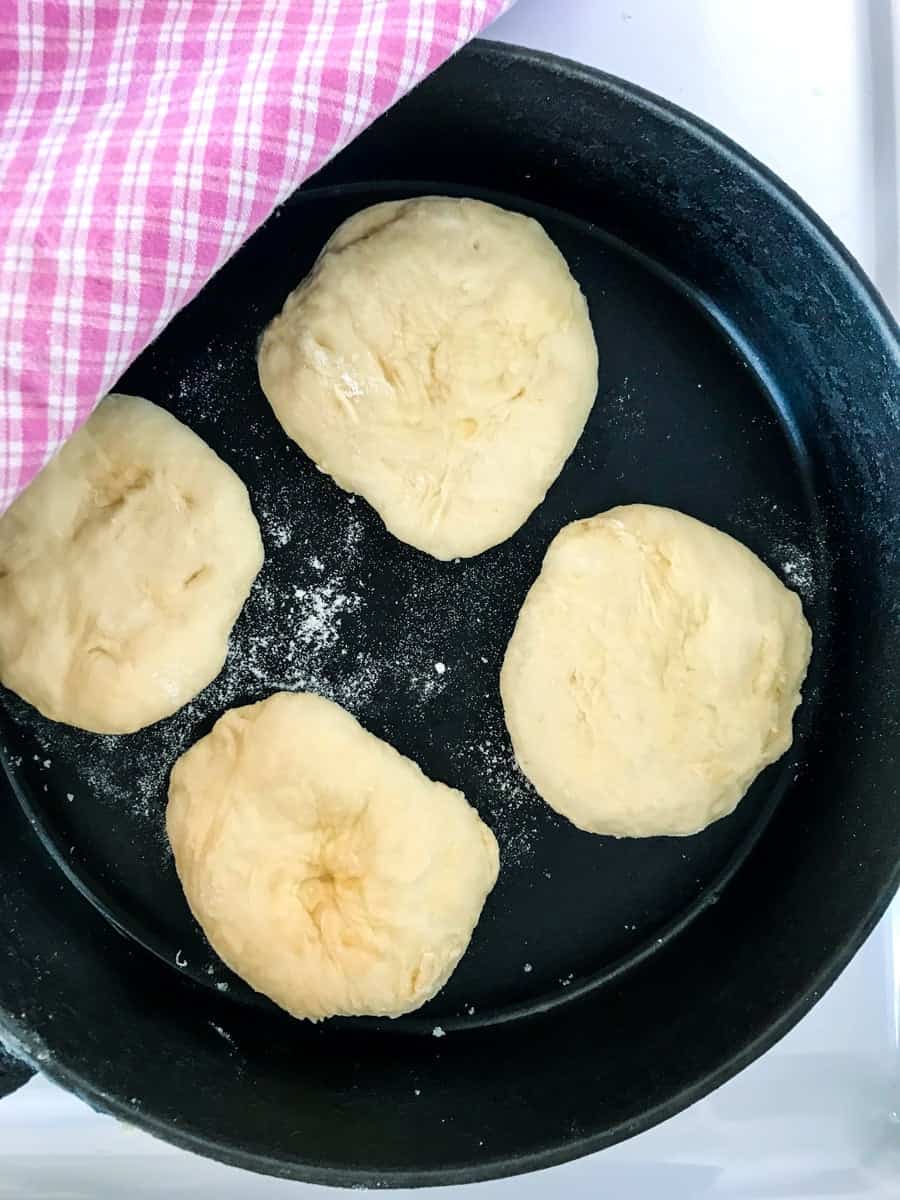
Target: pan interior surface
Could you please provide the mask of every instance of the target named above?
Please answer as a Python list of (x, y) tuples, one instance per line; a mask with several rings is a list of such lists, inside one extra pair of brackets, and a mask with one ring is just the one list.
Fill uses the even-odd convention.
[[(496, 681), (517, 612), (553, 535), (567, 523), (634, 500), (663, 504), (698, 516), (748, 543), (803, 599), (821, 652), (827, 651), (829, 564), (820, 551), (815, 502), (804, 465), (772, 401), (739, 351), (690, 298), (640, 258), (588, 225), (548, 209), (529, 207), (563, 251), (588, 300), (602, 360), (600, 393), (577, 449), (543, 504), (512, 539), (475, 559), (441, 563), (392, 538), (369, 506), (341, 491), (285, 438), (255, 380), (255, 345), (261, 330), (305, 272), (336, 225), (361, 208), (385, 199), (439, 191), (436, 184), (317, 188), (300, 194), (165, 332), (116, 386), (164, 405), (198, 432), (246, 481), (266, 542), (266, 563), (236, 630), (225, 672), (192, 705), (168, 720), (125, 738), (91, 735), (42, 720), (24, 705), (6, 701), (23, 728), (21, 796), (57, 861), (117, 927), (210, 989), (222, 984), (251, 1003), (265, 1003), (219, 963), (187, 909), (164, 836), (165, 788), (173, 760), (228, 707), (262, 698), (281, 687), (320, 690), (344, 703), (372, 731), (396, 744), (432, 777), (463, 789), (500, 839), (503, 870), (469, 952), (444, 990), (423, 1010), (390, 1026), (503, 1020), (566, 1000), (652, 950), (719, 892), (789, 786), (802, 746), (764, 775), (735, 813), (694, 838), (618, 839), (586, 835), (549, 810), (515, 767)], [(515, 197), (489, 194), (481, 198), (522, 209)], [(812, 675), (803, 726), (817, 702)]]
[[(19, 806), (9, 806), (0, 854), (8, 886), (7, 964), (0, 986), (4, 1022), (22, 1042), (37, 1036), (44, 1068), (97, 1103), (187, 1147), (251, 1168), (315, 1182), (394, 1186), (474, 1180), (548, 1165), (621, 1139), (680, 1109), (758, 1055), (822, 993), (889, 900), (900, 860), (897, 708), (900, 506), (899, 356), (890, 323), (840, 252), (773, 179), (700, 124), (625, 85), (545, 57), (483, 45), (461, 54), (382, 119), (278, 211), (128, 370), (115, 389), (145, 396), (182, 418), (244, 479), (263, 534), (267, 560), (235, 629), (224, 673), (176, 716), (129, 737), (101, 737), (51, 723), (7, 691), (0, 716), (5, 766)], [(284, 436), (259, 388), (254, 359), (258, 337), (341, 220), (377, 201), (433, 193), (474, 196), (535, 216), (562, 250), (587, 299), (600, 353), (599, 395), (579, 444), (543, 503), (510, 540), (472, 560), (440, 563), (393, 539), (366, 503), (341, 491)], [(310, 689), (335, 699), (435, 778), (462, 789), (499, 838), (502, 870), (467, 953), (445, 989), (421, 1011), (393, 1021), (294, 1023), (219, 963), (189, 913), (164, 839), (165, 790), (172, 762), (227, 709), (279, 690)], [(619, 840), (583, 834), (549, 809), (517, 770), (503, 722), (497, 675), (518, 611), (552, 537), (568, 522), (635, 501), (671, 506), (742, 540), (801, 596), (815, 643), (791, 751), (761, 775), (734, 813), (695, 837)]]

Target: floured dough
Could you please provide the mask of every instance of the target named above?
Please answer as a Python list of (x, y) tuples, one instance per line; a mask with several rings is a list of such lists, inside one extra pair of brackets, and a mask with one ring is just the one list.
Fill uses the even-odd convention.
[(497, 841), (460, 792), (428, 779), (414, 763), (362, 728), (350, 714), (325, 698), (303, 693), (278, 693), (259, 703), (231, 710), (175, 764), (170, 780), (167, 829), (187, 901), (217, 954), (240, 976), (293, 1015), (315, 1019), (336, 1015), (400, 1015), (421, 1006), (444, 985), (467, 947), (484, 902), (498, 875)]
[(261, 384), (287, 434), (344, 489), (364, 495), (396, 537), (440, 559), (475, 555), (511, 536), (538, 505), (574, 447), (594, 401), (597, 384), (597, 353), (586, 303), (560, 252), (536, 221), (473, 199), (427, 198), (378, 204), (353, 216), (335, 231), (307, 279), (293, 292), (262, 338), (258, 364)]
[(799, 600), (751, 551), (725, 534), (676, 511), (635, 504), (566, 526), (550, 545), (539, 576), (526, 597), (506, 653), (500, 680), (507, 723), (519, 764), (546, 802), (584, 830), (620, 836), (694, 833), (733, 810), (761, 769), (781, 756), (792, 742), (792, 720), (811, 653), (811, 633)]
[(243, 483), (201, 439), (169, 413), (141, 398), (113, 395), (103, 400), (87, 422), (61, 449), (0, 520), (0, 680), (50, 718), (97, 732), (126, 734), (172, 714), (212, 680), (224, 664), (229, 634), (264, 559), (260, 534)]

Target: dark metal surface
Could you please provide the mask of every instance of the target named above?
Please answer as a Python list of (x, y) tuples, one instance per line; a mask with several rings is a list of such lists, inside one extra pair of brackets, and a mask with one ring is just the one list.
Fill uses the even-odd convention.
[[(266, 538), (267, 565), (238, 625), (225, 674), (180, 715), (131, 737), (105, 739), (47, 723), (8, 694), (1, 728), (12, 793), (0, 842), (0, 1022), (51, 1074), (95, 1103), (185, 1146), (259, 1170), (329, 1183), (444, 1183), (528, 1170), (599, 1148), (668, 1116), (727, 1078), (787, 1030), (831, 982), (890, 900), (900, 865), (898, 682), (900, 675), (900, 356), (895, 328), (853, 263), (782, 184), (702, 124), (633, 87), (541, 55), (481, 43), (462, 53), (375, 125), (275, 215), (127, 373), (119, 386), (165, 405), (199, 432), (246, 480)], [(393, 540), (362, 501), (353, 504), (285, 440), (258, 388), (255, 339), (341, 219), (375, 200), (432, 192), (477, 195), (537, 216), (565, 254), (589, 301), (601, 356), (599, 397), (578, 447), (542, 506), (512, 539), (475, 560), (441, 564)], [(162, 838), (165, 781), (170, 762), (227, 708), (288, 684), (325, 689), (435, 777), (463, 788), (500, 839), (503, 869), (468, 953), (446, 989), (420, 1013), (392, 1022), (295, 1023), (253, 993), (216, 961), (189, 915)], [(635, 500), (671, 505), (735, 534), (801, 592), (816, 642), (792, 752), (762, 775), (735, 814), (695, 838), (619, 841), (582, 834), (546, 808), (515, 772), (503, 726), (496, 675), (516, 613), (549, 541), (565, 522)], [(296, 645), (303, 598), (328, 586), (345, 595), (336, 641)]]
[(0, 1098), (10, 1094), (19, 1088), (33, 1076), (34, 1072), (32, 1068), (0, 1047)]

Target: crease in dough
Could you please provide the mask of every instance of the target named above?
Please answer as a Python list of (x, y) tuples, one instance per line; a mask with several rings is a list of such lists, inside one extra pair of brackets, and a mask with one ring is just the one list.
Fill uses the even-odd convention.
[(166, 823), (178, 873), (189, 905), (216, 953), (241, 977), (294, 1016), (316, 1020), (335, 1015), (395, 1016), (417, 1009), (441, 989), (464, 954), (500, 866), (495, 837), (460, 792), (427, 778), (416, 764), (360, 726), (352, 716), (333, 702), (308, 693), (277, 693), (259, 703), (231, 710), (176, 762), (171, 775)]

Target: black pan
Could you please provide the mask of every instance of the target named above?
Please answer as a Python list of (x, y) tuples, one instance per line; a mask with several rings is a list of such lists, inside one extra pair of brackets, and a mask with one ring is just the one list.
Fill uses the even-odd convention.
[[(900, 415), (900, 353), (895, 326), (858, 268), (803, 204), (749, 156), (697, 120), (634, 87), (548, 56), (482, 43), (460, 54), (352, 145), (284, 206), (137, 361), (118, 385), (165, 405), (199, 432), (246, 480), (264, 532), (268, 562), (237, 627), (226, 671), (186, 711), (130, 738), (95, 737), (47, 722), (7, 693), (1, 722), (9, 793), (3, 810), (0, 1017), (7, 1044), (92, 1104), (189, 1148), (244, 1167), (322, 1183), (388, 1185), (453, 1183), (535, 1169), (602, 1148), (669, 1116), (723, 1082), (782, 1036), (829, 986), (884, 910), (900, 875)], [(390, 538), (369, 506), (344, 495), (283, 437), (255, 380), (255, 340), (339, 221), (374, 200), (436, 192), (480, 196), (537, 216), (561, 248), (588, 298), (601, 354), (601, 390), (583, 438), (546, 500), (514, 538), (474, 560), (441, 564)], [(250, 991), (215, 959), (186, 909), (162, 835), (166, 774), (176, 755), (229, 707), (281, 687), (310, 687), (335, 697), (435, 777), (462, 788), (498, 834), (504, 866), (469, 951), (447, 988), (420, 1013), (393, 1021), (296, 1023)], [(545, 807), (515, 770), (498, 700), (497, 671), (519, 606), (552, 537), (568, 521), (637, 500), (675, 507), (736, 535), (801, 593), (816, 643), (792, 752), (764, 773), (735, 813), (695, 838), (620, 841), (582, 834)]]

